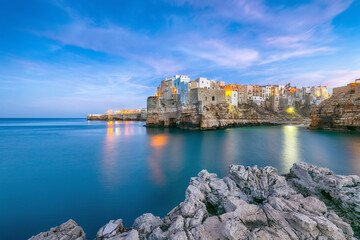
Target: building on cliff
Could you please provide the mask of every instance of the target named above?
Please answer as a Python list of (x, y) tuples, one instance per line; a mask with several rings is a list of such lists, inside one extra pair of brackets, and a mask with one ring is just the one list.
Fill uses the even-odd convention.
[(180, 75), (176, 75), (171, 78), (166, 78), (160, 83), (155, 96), (147, 98), (147, 117), (146, 126), (151, 127), (177, 127), (189, 129), (211, 129), (222, 128), (228, 126), (236, 126), (270, 124), (275, 124), (286, 119), (282, 119), (282, 115), (273, 114), (284, 107), (291, 106), (297, 96), (299, 99), (303, 96), (301, 90), (296, 97), (295, 93), (298, 88), (279, 85), (271, 85), (267, 86), (231, 84), (225, 85), (225, 82), (221, 81), (210, 80), (204, 77), (200, 77), (192, 81), (188, 76)]
[(353, 83), (349, 83), (349, 84), (345, 86), (339, 87), (333, 89), (333, 95), (346, 94), (351, 94), (355, 97), (360, 97), (360, 79), (356, 79)]
[[(325, 86), (318, 86), (298, 88), (290, 85), (268, 85), (264, 86), (256, 85), (249, 85), (231, 84), (225, 85), (225, 82), (221, 81), (210, 80), (204, 77), (200, 77), (191, 82), (190, 77), (183, 75), (176, 75), (171, 78), (165, 78), (159, 85), (156, 95), (160, 99), (171, 99), (178, 100), (182, 104), (191, 104), (191, 95), (190, 91), (193, 89), (201, 89), (224, 90), (226, 101), (232, 106), (238, 106), (238, 104), (249, 104), (253, 103), (259, 106), (264, 107), (276, 112), (277, 111), (286, 109), (290, 107), (305, 106), (314, 106), (318, 105), (329, 97), (328, 88)], [(353, 83), (346, 86), (334, 89), (334, 93), (346, 91), (351, 91), (357, 94), (359, 93), (359, 86), (360, 78)], [(204, 93), (205, 91), (200, 91)]]
[[(160, 83), (155, 97), (166, 102), (172, 100), (173, 104), (188, 105), (192, 105), (200, 103), (203, 105), (214, 104), (212, 105), (227, 103), (229, 107), (241, 104), (255, 104), (259, 106), (275, 112), (293, 107), (296, 108), (300, 106), (316, 106), (329, 97), (327, 86), (318, 86), (298, 88), (289, 84), (285, 85), (267, 85), (263, 86), (257, 85), (249, 85), (231, 84), (225, 85), (225, 82), (221, 81), (210, 80), (204, 77), (199, 77), (192, 81), (188, 76), (182, 75), (176, 75), (171, 78), (166, 78)], [(335, 92), (346, 91), (352, 91), (355, 93), (359, 93), (359, 78), (356, 82), (334, 90)]]

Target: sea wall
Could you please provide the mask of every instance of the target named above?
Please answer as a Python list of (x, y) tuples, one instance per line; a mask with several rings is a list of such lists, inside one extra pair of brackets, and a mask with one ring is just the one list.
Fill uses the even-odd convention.
[(142, 113), (130, 113), (112, 114), (89, 114), (87, 117), (88, 120), (92, 120), (109, 121), (115, 121), (119, 120), (130, 121), (146, 121), (147, 114), (144, 112), (140, 112)]
[(338, 130), (347, 130), (360, 131), (360, 97), (354, 94), (346, 93), (340, 91), (341, 93), (333, 96), (312, 109), (310, 117), (311, 117), (311, 122), (310, 127), (313, 129)]
[[(360, 236), (360, 176), (338, 176), (328, 169), (301, 162), (294, 164), (287, 176), (279, 176), (277, 170), (272, 167), (260, 168), (256, 167), (246, 167), (239, 165), (230, 165), (228, 176), (222, 178), (203, 170), (195, 177), (191, 178), (190, 183), (185, 193), (185, 200), (168, 213), (164, 218), (156, 217), (149, 213), (144, 214), (136, 219), (131, 227), (125, 228), (121, 219), (112, 220), (99, 230), (96, 237), (97, 240), (146, 239), (305, 239), (355, 239)], [(68, 222), (47, 232), (41, 233), (31, 238), (31, 240), (56, 239), (68, 239), (85, 240), (85, 235), (80, 227), (74, 221), (70, 220)]]

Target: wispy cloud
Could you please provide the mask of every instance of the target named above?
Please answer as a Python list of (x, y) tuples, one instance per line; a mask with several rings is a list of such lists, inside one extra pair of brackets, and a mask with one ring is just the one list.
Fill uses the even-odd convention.
[(191, 48), (187, 48), (181, 49), (185, 52), (191, 56), (194, 57), (211, 61), (216, 64), (223, 67), (236, 68), (243, 68), (247, 67), (259, 59), (259, 54), (256, 50), (245, 48), (241, 48), (227, 45), (223, 41), (219, 40), (203, 40), (196, 45)]
[(145, 64), (153, 68), (156, 74), (166, 74), (174, 72), (178, 72), (183, 69), (181, 63), (169, 58), (165, 55), (154, 51), (156, 49), (163, 51), (166, 45), (163, 45), (158, 41), (159, 39), (152, 38), (144, 34), (134, 32), (119, 26), (111, 24), (107, 24), (104, 26), (94, 26), (91, 22), (85, 21), (77, 21), (68, 25), (62, 26), (58, 29), (44, 32), (37, 32), (37, 34), (59, 41), (65, 45), (71, 45), (79, 47), (122, 57)]
[(260, 64), (266, 64), (284, 60), (295, 57), (310, 56), (311, 56), (318, 53), (327, 53), (332, 52), (335, 50), (334, 49), (327, 47), (322, 47), (320, 48), (308, 49), (300, 50), (289, 52), (287, 52), (277, 55), (270, 56), (269, 58), (264, 60), (265, 61), (260, 62)]

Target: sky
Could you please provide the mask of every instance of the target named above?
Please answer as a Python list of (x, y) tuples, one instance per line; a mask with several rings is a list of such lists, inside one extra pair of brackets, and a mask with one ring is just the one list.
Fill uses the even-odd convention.
[(187, 75), (194, 79), (200, 76), (229, 83), (250, 84), (285, 84), (290, 82), (298, 87), (320, 85), (326, 85), (330, 88), (344, 85), (360, 77), (360, 1), (344, 0), (279, 0), (275, 1), (255, 0), (118, 0), (0, 0), (0, 117), (85, 117), (89, 113), (104, 113), (109, 109), (132, 109), (146, 107), (146, 97), (154, 95), (159, 81), (177, 74)]

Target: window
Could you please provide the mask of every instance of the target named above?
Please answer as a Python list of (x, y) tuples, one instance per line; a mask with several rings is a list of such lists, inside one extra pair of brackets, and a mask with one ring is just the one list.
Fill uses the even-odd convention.
[(212, 101), (215, 101), (215, 96), (212, 96)]
[(206, 102), (207, 101), (207, 97), (205, 97)]

